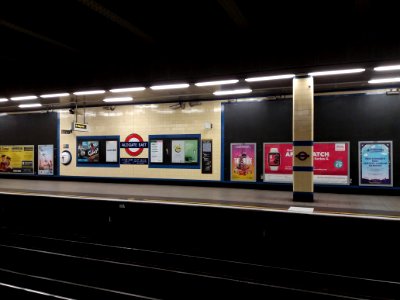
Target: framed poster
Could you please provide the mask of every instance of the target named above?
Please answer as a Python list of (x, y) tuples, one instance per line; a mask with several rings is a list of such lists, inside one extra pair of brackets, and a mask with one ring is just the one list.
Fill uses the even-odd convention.
[(212, 174), (212, 140), (210, 139), (206, 139), (202, 140), (202, 159), (201, 166), (202, 174)]
[(0, 146), (0, 172), (9, 173), (34, 174), (34, 145), (7, 145), (3, 146)]
[[(346, 185), (350, 184), (349, 160), (350, 146), (350, 142), (319, 142), (314, 144), (313, 156), (314, 168), (314, 182), (317, 184), (325, 184)], [(264, 182), (289, 183), (293, 181), (292, 169), (293, 163), (293, 148), (292, 143), (264, 143), (263, 148), (263, 155), (264, 161), (263, 165), (264, 175)]]
[(171, 143), (171, 162), (174, 163), (197, 163), (198, 161), (198, 140), (172, 140)]
[(119, 167), (120, 165), (119, 159), (120, 157), (120, 136), (76, 136), (76, 167)]
[(163, 140), (154, 140), (150, 141), (150, 162), (153, 163), (163, 163)]
[(38, 175), (54, 175), (54, 146), (52, 145), (38, 145)]
[(232, 181), (247, 181), (256, 182), (256, 143), (231, 143), (231, 170), (230, 168), (231, 177), (230, 175)]
[(200, 163), (201, 159), (200, 155), (201, 151), (200, 147), (201, 135), (200, 134), (182, 134), (178, 135), (149, 135), (149, 168), (166, 168), (189, 169), (201, 169)]
[(392, 141), (361, 141), (359, 144), (359, 186), (393, 186), (392, 152)]

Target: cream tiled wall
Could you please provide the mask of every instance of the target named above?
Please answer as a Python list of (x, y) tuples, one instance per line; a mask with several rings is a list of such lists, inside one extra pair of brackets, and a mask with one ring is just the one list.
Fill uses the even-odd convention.
[[(220, 180), (221, 144), (221, 101), (216, 101), (204, 102), (200, 105), (191, 107), (187, 104), (184, 109), (175, 110), (170, 108), (170, 104), (117, 106), (114, 111), (106, 110), (102, 107), (86, 109), (86, 121), (89, 125), (89, 132), (72, 132), (72, 134), (60, 134), (60, 148), (63, 152), (63, 145), (68, 144), (73, 157), (71, 164), (67, 166), (60, 165), (60, 175), (67, 176), (83, 176), (137, 178), (187, 179), (198, 180)], [(122, 165), (118, 168), (76, 167), (76, 136), (83, 136), (119, 135), (122, 142), (130, 133), (137, 133), (147, 142), (149, 135), (164, 134), (201, 134), (201, 139), (213, 139), (213, 174), (201, 174), (201, 169), (182, 169), (150, 168), (146, 165)], [(60, 111), (60, 130), (70, 129), (75, 116), (66, 111)], [(148, 158), (148, 149), (145, 149), (137, 158)], [(83, 122), (83, 110), (79, 109), (78, 122)], [(120, 154), (122, 158), (130, 157), (122, 148)], [(212, 129), (205, 129), (204, 122), (212, 123)]]

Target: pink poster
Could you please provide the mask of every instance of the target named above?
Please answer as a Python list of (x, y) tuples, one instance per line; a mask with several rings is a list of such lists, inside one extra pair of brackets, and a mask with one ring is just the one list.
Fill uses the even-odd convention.
[[(313, 158), (314, 162), (314, 182), (318, 184), (350, 184), (349, 165), (349, 142), (327, 142), (325, 143), (315, 143), (314, 146)], [(264, 143), (264, 182), (292, 182), (293, 148), (291, 143)]]
[(231, 180), (236, 181), (256, 181), (256, 143), (231, 143)]

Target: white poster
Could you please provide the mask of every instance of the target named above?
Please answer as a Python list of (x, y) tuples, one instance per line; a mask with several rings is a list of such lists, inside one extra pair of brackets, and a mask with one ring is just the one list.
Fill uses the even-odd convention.
[(172, 143), (172, 163), (185, 163), (185, 146), (184, 148), (185, 141), (181, 140), (173, 140)]
[(53, 145), (38, 145), (38, 175), (54, 175), (54, 149)]
[(106, 141), (106, 162), (118, 162), (118, 145), (117, 141)]
[(163, 141), (161, 140), (152, 140), (154, 141), (150, 141), (150, 162), (153, 163), (163, 163)]

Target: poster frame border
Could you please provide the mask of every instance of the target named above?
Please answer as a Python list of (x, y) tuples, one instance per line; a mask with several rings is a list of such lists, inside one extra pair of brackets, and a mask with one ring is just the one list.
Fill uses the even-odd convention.
[[(385, 141), (358, 141), (358, 182), (359, 186), (384, 187), (393, 187), (394, 183), (393, 172), (393, 141), (387, 140), (383, 140)], [(361, 161), (361, 143), (375, 143), (377, 144), (390, 143), (390, 169), (391, 183), (389, 184), (362, 184), (361, 181), (362, 174), (361, 173), (362, 166)]]
[[(239, 182), (257, 182), (257, 143), (249, 143), (245, 142), (243, 143), (230, 143), (230, 181)], [(235, 145), (243, 145), (246, 144), (254, 145), (254, 155), (255, 153), (254, 162), (254, 180), (245, 180), (233, 179), (232, 176), (232, 146)]]

